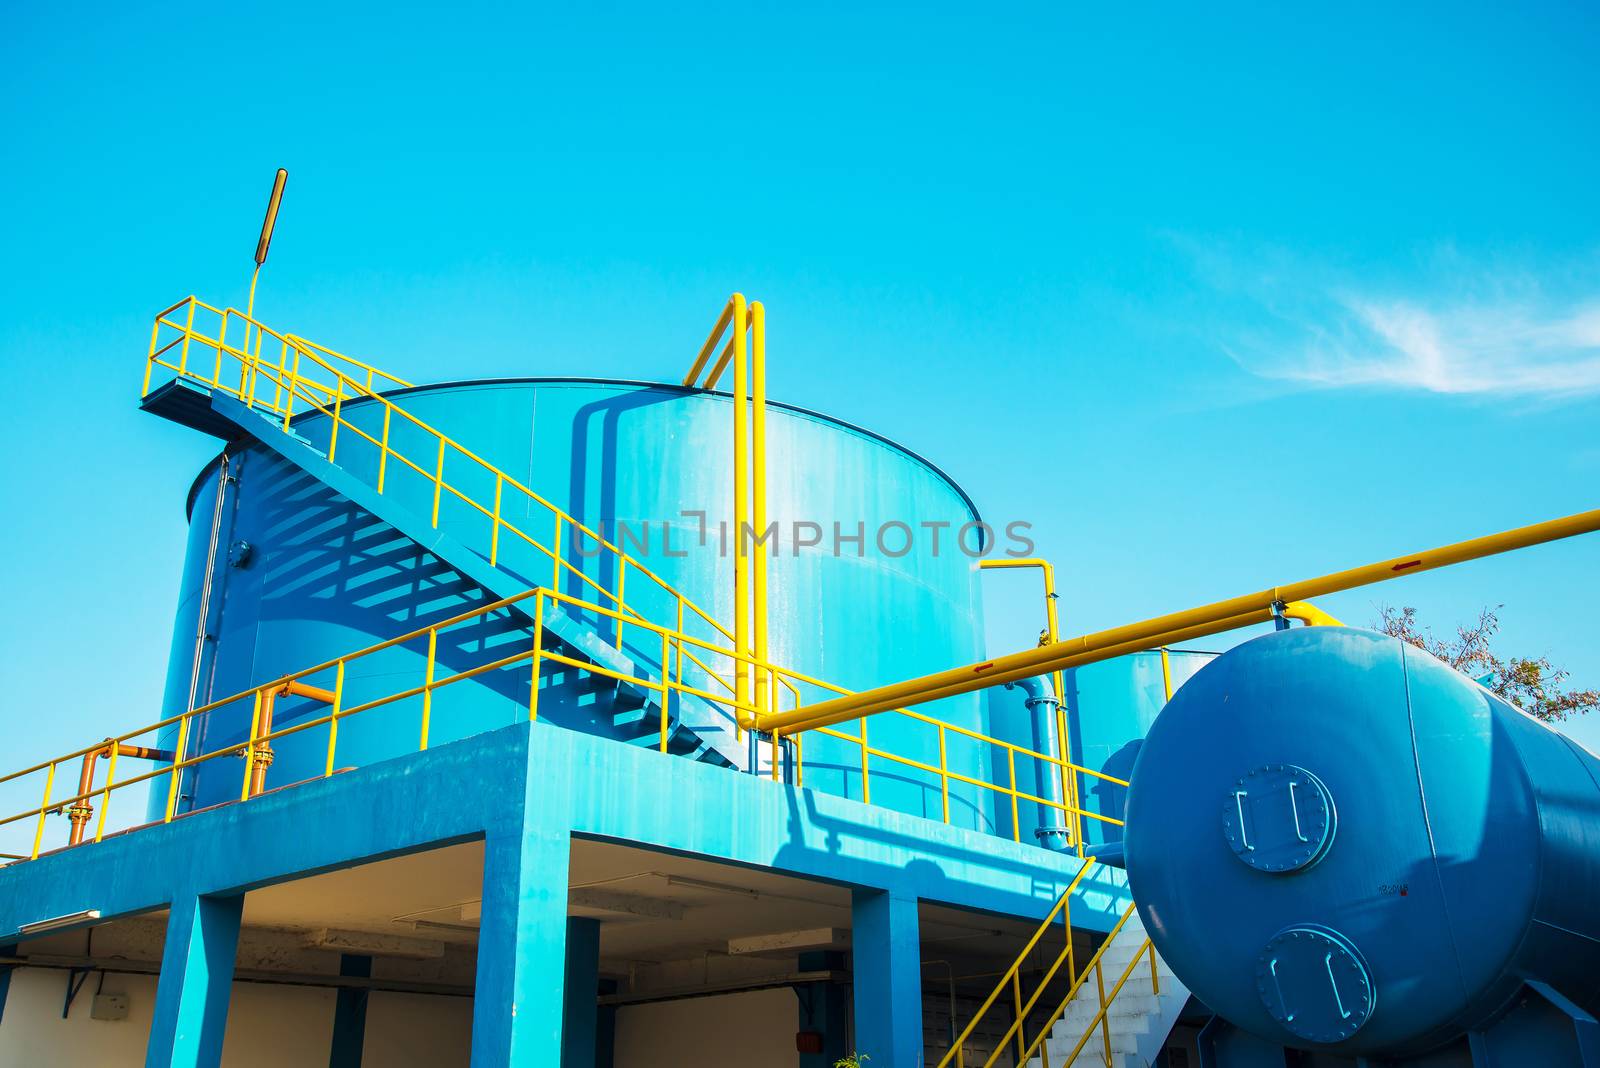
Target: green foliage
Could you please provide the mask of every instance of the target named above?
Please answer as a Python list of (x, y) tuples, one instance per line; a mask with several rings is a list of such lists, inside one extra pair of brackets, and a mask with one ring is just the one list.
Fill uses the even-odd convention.
[(852, 1053), (847, 1056), (835, 1062), (833, 1068), (864, 1068), (866, 1061), (871, 1060), (867, 1054)]
[(1499, 657), (1489, 646), (1499, 629), (1498, 607), (1483, 609), (1475, 625), (1457, 627), (1454, 638), (1440, 640), (1417, 622), (1415, 608), (1382, 606), (1376, 628), (1425, 651), (1472, 678), (1479, 679), (1492, 692), (1540, 720), (1553, 722), (1600, 708), (1600, 691), (1568, 689), (1563, 685), (1571, 673), (1553, 666), (1547, 658)]

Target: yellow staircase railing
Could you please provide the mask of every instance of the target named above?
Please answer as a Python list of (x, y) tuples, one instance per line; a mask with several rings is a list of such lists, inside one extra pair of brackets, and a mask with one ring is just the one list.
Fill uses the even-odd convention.
[[(327, 419), (326, 456), (331, 463), (354, 442), (377, 449), (375, 490), (383, 495), (393, 470), (409, 470), (432, 484), (431, 524), (437, 529), (442, 501), (457, 500), (489, 522), (488, 563), (500, 567), (502, 537), (518, 539), (551, 562), (551, 585), (558, 589), (569, 575), (616, 612), (615, 643), (622, 647), (624, 627), (650, 618), (626, 592), (629, 580), (645, 580), (665, 597), (668, 608), (653, 621), (681, 633), (690, 624), (708, 637), (734, 642), (734, 634), (696, 602), (622, 548), (449, 435), (407, 411), (383, 392), (410, 386), (405, 380), (298, 336), (274, 331), (234, 308), (219, 309), (191, 296), (156, 316), (141, 396), (150, 396), (157, 368), (230, 396), (278, 420), (287, 432), (299, 416), (320, 414)], [(563, 549), (568, 541), (578, 542), (590, 558), (608, 554), (617, 562), (613, 578), (595, 579)], [(506, 517), (522, 507), (547, 513), (551, 526), (548, 545)], [(382, 429), (367, 430), (348, 417), (346, 408), (378, 406)], [(732, 694), (735, 685), (693, 651), (687, 657), (712, 680)], [(462, 483), (470, 477), (492, 481), (493, 491), (470, 492)], [(400, 437), (423, 440), (421, 447), (398, 444)], [(753, 717), (740, 711), (741, 728)]]
[[(312, 731), (325, 732), (325, 754), (319, 779), (341, 772), (338, 749), (342, 724), (351, 717), (381, 708), (405, 708), (416, 715), (417, 751), (427, 750), (434, 735), (438, 695), (469, 679), (513, 670), (515, 684), (528, 686), (523, 706), (529, 721), (538, 719), (542, 666), (547, 664), (633, 684), (659, 693), (659, 749), (668, 751), (671, 702), (691, 695), (737, 712), (735, 697), (709, 691), (684, 679), (684, 663), (695, 653), (735, 656), (733, 649), (646, 621), (630, 621), (660, 647), (661, 672), (654, 677), (644, 671), (634, 674), (568, 656), (547, 647), (541, 622), (555, 607), (619, 619), (618, 610), (543, 587), (476, 607), (447, 619), (278, 678), (0, 777), (0, 791), (37, 790), (38, 804), (0, 818), (0, 828), (34, 820), (29, 851), (4, 855), (11, 861), (37, 859), (46, 849), (46, 816), (66, 813), (72, 828), (65, 846), (87, 845), (143, 826), (130, 820), (107, 824), (111, 801), (140, 784), (157, 793), (161, 824), (184, 816), (178, 805), (182, 773), (229, 756), (245, 758), (235, 801), (246, 801), (269, 788), (265, 773), (273, 761), (273, 743)], [(189, 756), (190, 740), (205, 735), (196, 726), (215, 714), (249, 721), (247, 736)], [(386, 672), (361, 672), (378, 653), (405, 646), (418, 652), (421, 670), (413, 685)], [(272, 708), (279, 701), (296, 697), (308, 699), (327, 711), (275, 726)], [(528, 632), (523, 640), (500, 642), (469, 640), (489, 624)], [(476, 658), (469, 665), (443, 671), (441, 652), (455, 636), (458, 653)], [(159, 766), (118, 778), (119, 756), (155, 761)], [(77, 789), (69, 794), (56, 789), (63, 770), (82, 760)], [(506, 612), (512, 608), (534, 620), (531, 626), (516, 627)], [(95, 785), (95, 769), (100, 759), (109, 760), (104, 784)], [(154, 748), (167, 740), (172, 748)]]
[[(1091, 856), (1007, 971), (935, 1068), (966, 1068), (964, 1045), (980, 1027), (988, 1013), (998, 1005), (1009, 990), (1013, 1020), (991, 1054), (982, 1062), (983, 1068), (993, 1068), (1015, 1048), (1014, 1066), (1024, 1068), (1037, 1055), (1043, 1068), (1070, 1068), (1099, 1030), (1104, 1066), (1114, 1064), (1108, 1012), (1115, 1000), (1146, 958), (1149, 962), (1153, 992), (1160, 994), (1159, 965), (1153, 943), (1146, 937), (1107, 990), (1103, 957), (1137, 910), (1131, 903), (1080, 972), (1073, 969), (1069, 896), (1095, 861)], [(1093, 976), (1099, 1008), (1088, 1022), (1079, 1041), (1057, 1065), (1052, 1062), (1047, 1041), (1073, 1001), (1086, 991), (1086, 982)], [(1033, 994), (1023, 1001), (1021, 971), (1046, 933), (1058, 922), (1065, 928), (1065, 945), (1041, 977)], [(1032, 1038), (1028, 1038), (1028, 1019), (1051, 982), (1065, 963), (1070, 982), (1063, 997), (1038, 1023)]]
[[(1096, 862), (1092, 857), (1084, 860), (1077, 873), (1014, 961), (1001, 975), (993, 990), (979, 1007), (970, 1022), (958, 1035), (951, 1048), (937, 1064), (935, 1068), (965, 1068), (965, 1047), (993, 1009), (1002, 1003), (1002, 997), (1009, 992), (1013, 1021), (996, 1043), (994, 1051), (984, 1063), (985, 1068), (994, 1064), (1015, 1044), (1019, 1055), (1018, 1066), (1026, 1062), (1023, 1057), (1025, 1022), (1065, 964), (1068, 978), (1074, 976), (1072, 932), (1070, 905), (1072, 894)], [(1058, 923), (1064, 935), (1063, 946), (1040, 977), (1033, 991), (1024, 1001), (1022, 971), (1046, 935)]]

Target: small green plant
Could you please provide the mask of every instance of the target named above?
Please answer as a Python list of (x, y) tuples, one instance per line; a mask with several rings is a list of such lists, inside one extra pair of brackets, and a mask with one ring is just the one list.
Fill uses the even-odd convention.
[(835, 1062), (833, 1068), (865, 1068), (865, 1064), (870, 1058), (867, 1054), (852, 1053)]

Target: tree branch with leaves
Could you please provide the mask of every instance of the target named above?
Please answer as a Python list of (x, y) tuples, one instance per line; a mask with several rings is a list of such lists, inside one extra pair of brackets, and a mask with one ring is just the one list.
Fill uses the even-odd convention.
[(1571, 672), (1556, 667), (1547, 658), (1499, 657), (1490, 646), (1500, 629), (1498, 611), (1503, 605), (1483, 609), (1475, 624), (1457, 626), (1455, 636), (1440, 640), (1418, 622), (1415, 607), (1395, 608), (1385, 605), (1379, 607), (1379, 619), (1374, 627), (1434, 656), (1485, 686), (1488, 690), (1544, 722), (1555, 722), (1600, 708), (1600, 691), (1571, 689), (1564, 686)]

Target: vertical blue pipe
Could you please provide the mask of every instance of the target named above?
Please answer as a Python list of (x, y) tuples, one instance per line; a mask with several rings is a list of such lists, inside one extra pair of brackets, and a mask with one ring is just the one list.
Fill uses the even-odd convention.
[(923, 1050), (919, 924), (916, 898), (888, 891), (857, 889), (852, 896), (852, 936), (856, 1032), (855, 1051), (869, 1058), (872, 1068), (896, 1068), (918, 1065)]
[[(329, 1068), (360, 1068), (363, 1056), (366, 1015), (369, 993), (366, 988), (339, 988), (337, 996), (330, 1052)], [(342, 954), (340, 961), (340, 976), (371, 978), (372, 958), (366, 955)]]
[(562, 1026), (561, 1068), (595, 1068), (598, 1018), (597, 1001), (599, 982), (599, 920), (581, 917), (569, 917), (566, 922), (567, 943)]
[(519, 829), (490, 833), (485, 842), (482, 903), (472, 1029), (472, 1063), (475, 1068), (547, 1066), (561, 1045), (567, 926), (567, 891), (570, 841), (567, 830), (537, 826), (531, 822)]
[(152, 1068), (219, 1068), (242, 912), (243, 896), (221, 897), (191, 895), (178, 897), (171, 904), (145, 1063)]

